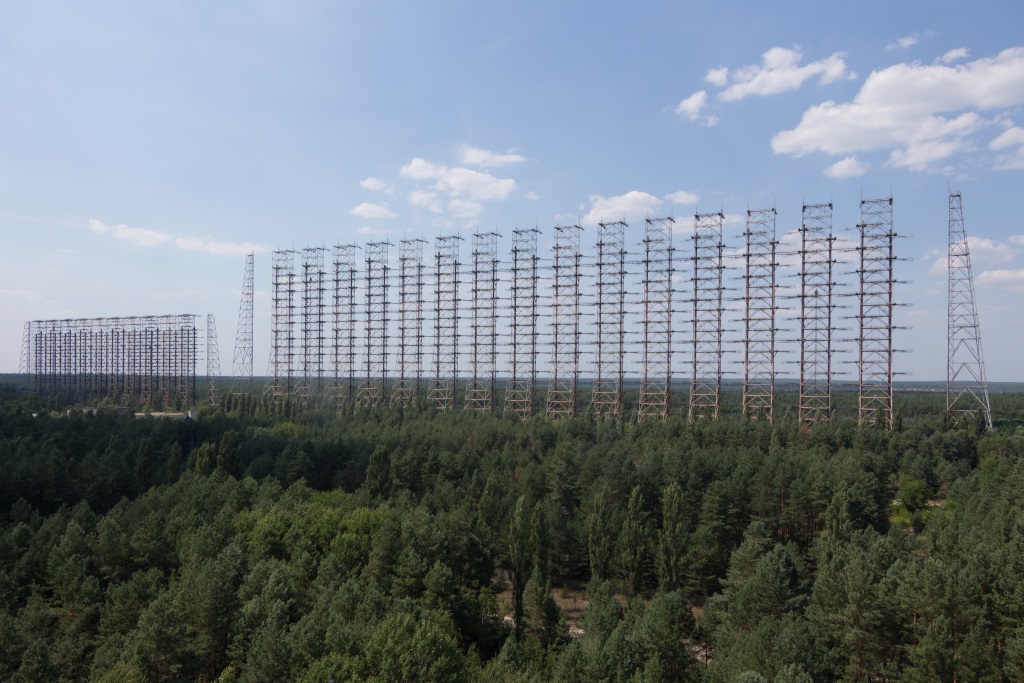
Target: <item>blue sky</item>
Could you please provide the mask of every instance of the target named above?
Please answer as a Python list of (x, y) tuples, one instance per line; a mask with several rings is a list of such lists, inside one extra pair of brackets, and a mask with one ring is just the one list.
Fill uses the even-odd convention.
[[(76, 3), (44, 1), (0, 6), (0, 291), (0, 371), (16, 372), (24, 320), (212, 311), (217, 317), (222, 367), (229, 373), (245, 252), (256, 248), (256, 371), (264, 373), (269, 350), (270, 250), (460, 233), (468, 240), (477, 229), (510, 235), (516, 227), (538, 227), (549, 244), (554, 225), (582, 221), (584, 250), (592, 254), (596, 220), (627, 219), (636, 245), (645, 216), (674, 214), (683, 233), (695, 212), (724, 211), (726, 244), (739, 247), (745, 209), (777, 206), (779, 237), (799, 225), (801, 203), (834, 202), (836, 234), (857, 224), (859, 199), (893, 195), (901, 255), (899, 299), (912, 305), (900, 311), (897, 345), (914, 352), (896, 358), (909, 379), (932, 380), (945, 377), (947, 190), (963, 192), (990, 380), (1024, 381), (1018, 346), (1024, 335), (1024, 220), (1016, 205), (1024, 176), (1024, 6), (1014, 3), (912, 2), (819, 3), (707, 2), (359, 2)], [(688, 355), (680, 333), (674, 366), (684, 376)]]

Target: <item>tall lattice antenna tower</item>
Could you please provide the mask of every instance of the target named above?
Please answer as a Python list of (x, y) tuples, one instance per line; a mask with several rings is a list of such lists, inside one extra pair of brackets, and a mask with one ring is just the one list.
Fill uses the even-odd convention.
[(459, 243), (462, 238), (456, 235), (436, 237), (435, 244), (435, 352), (434, 376), (428, 392), (430, 401), (440, 410), (453, 410), (456, 406), (456, 397), (458, 370), (459, 270)]
[(720, 413), (723, 343), (723, 255), (722, 226), (725, 215), (721, 212), (713, 214), (695, 214), (693, 242), (693, 299), (691, 380), (689, 402), (689, 419), (718, 418)]
[(221, 373), (219, 351), (215, 318), (213, 313), (207, 313), (206, 338), (206, 369), (208, 389), (208, 402), (212, 405), (216, 405), (218, 401), (217, 389), (215, 380)]
[(968, 241), (964, 221), (961, 193), (957, 192), (949, 194), (948, 290), (948, 315), (947, 412), (952, 425), (957, 426), (969, 419), (983, 419), (990, 430), (993, 424), (983, 355)]
[(405, 406), (412, 404), (420, 397), (422, 375), (423, 319), (423, 249), (426, 242), (421, 239), (405, 239), (400, 242), (399, 273), (399, 321), (398, 376), (395, 388), (394, 400), (397, 404)]
[(357, 353), (358, 319), (356, 299), (357, 281), (357, 271), (355, 258), (357, 246), (350, 244), (333, 246), (332, 343), (331, 363), (333, 374), (328, 393), (336, 411), (344, 404), (353, 405), (356, 400), (356, 359)]
[(644, 277), (642, 367), (642, 375), (639, 398), (639, 420), (656, 417), (664, 420), (668, 417), (670, 406), (672, 339), (672, 284), (673, 264), (672, 231), (675, 222), (673, 218), (647, 218), (644, 245)]
[(313, 399), (322, 392), (324, 371), (325, 311), (324, 299), (326, 274), (324, 270), (324, 256), (326, 249), (322, 247), (309, 247), (302, 250), (303, 283), (301, 317), (302, 339), (301, 347), (302, 359), (302, 375), (296, 387), (297, 398), (303, 407), (308, 407)]
[(364, 407), (373, 408), (384, 406), (387, 396), (388, 316), (388, 283), (389, 267), (388, 260), (389, 242), (373, 242), (366, 245), (365, 256), (365, 285), (366, 289), (365, 304), (365, 351), (366, 355), (365, 376), (359, 390), (359, 401)]
[(470, 410), (493, 411), (496, 405), (498, 259), (497, 253), (497, 232), (473, 234), (472, 331), (471, 370), (466, 392), (465, 407)]
[(774, 417), (776, 338), (777, 331), (776, 318), (777, 268), (776, 209), (747, 210), (745, 265), (743, 279), (745, 287), (744, 304), (744, 377), (742, 407), (744, 416), (750, 419), (766, 419), (771, 422)]
[(254, 338), (253, 331), (254, 309), (254, 252), (246, 255), (246, 263), (244, 272), (238, 318), (236, 326), (235, 344), (232, 365), (232, 380), (231, 394), (250, 393), (253, 388), (254, 362)]
[(32, 352), (32, 322), (24, 322), (19, 369), (19, 373), (23, 375), (33, 375)]
[(511, 284), (511, 335), (510, 376), (506, 384), (505, 413), (525, 420), (533, 414), (536, 395), (537, 355), (538, 281), (537, 229), (514, 230), (513, 237)]
[(624, 247), (624, 235), (627, 223), (620, 222), (599, 223), (597, 250), (597, 262), (595, 344), (595, 366), (592, 396), (592, 407), (595, 413), (620, 417), (623, 412), (623, 397), (625, 342), (625, 261), (627, 253)]
[(800, 292), (798, 296), (801, 304), (800, 369), (800, 399), (799, 410), (801, 423), (806, 428), (819, 421), (828, 423), (832, 417), (831, 390), (833, 346), (833, 327), (834, 295), (833, 267), (836, 262), (833, 252), (835, 239), (832, 233), (832, 203), (806, 205), (802, 207)]
[(580, 336), (580, 286), (581, 268), (580, 235), (582, 228), (578, 225), (556, 226), (553, 263), (552, 304), (552, 348), (551, 371), (546, 403), (546, 413), (549, 418), (568, 418), (576, 415), (578, 396)]
[(294, 250), (278, 250), (273, 253), (272, 260), (273, 282), (271, 327), (272, 333), (270, 372), (271, 378), (267, 385), (266, 393), (273, 398), (275, 405), (281, 405), (292, 392), (293, 364), (295, 333), (294, 329), (295, 295)]
[(892, 430), (894, 414), (893, 389), (893, 310), (897, 305), (894, 299), (894, 284), (893, 264), (897, 259), (894, 252), (893, 201), (889, 198), (861, 200), (861, 221), (858, 227), (860, 240), (858, 248), (860, 288), (858, 294), (859, 311), (857, 317), (859, 325), (858, 346), (858, 424), (863, 427), (872, 424)]

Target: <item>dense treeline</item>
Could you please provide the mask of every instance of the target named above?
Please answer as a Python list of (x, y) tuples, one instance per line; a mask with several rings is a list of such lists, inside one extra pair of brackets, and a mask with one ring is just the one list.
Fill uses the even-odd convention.
[[(190, 420), (141, 418), (111, 412), (38, 412), (9, 394), (0, 412), (0, 680), (187, 681), (388, 681), (606, 681), (1021, 680), (1024, 673), (1024, 429), (1006, 420), (995, 434), (946, 429), (921, 406), (933, 396), (907, 398), (897, 431), (859, 430), (845, 422), (804, 432), (787, 416), (775, 425), (737, 420), (620, 424), (583, 419), (552, 424), (540, 419), (522, 423), (484, 414), (417, 409), (348, 414), (277, 414), (257, 401), (230, 398)], [(1024, 416), (1021, 397), (1000, 397), (1013, 420)], [(569, 603), (585, 588), (581, 616)]]

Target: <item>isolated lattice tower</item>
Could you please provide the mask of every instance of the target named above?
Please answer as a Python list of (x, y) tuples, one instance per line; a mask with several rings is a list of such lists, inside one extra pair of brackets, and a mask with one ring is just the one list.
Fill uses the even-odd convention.
[(215, 317), (213, 313), (207, 314), (206, 345), (206, 361), (207, 365), (206, 369), (208, 389), (208, 402), (212, 405), (216, 405), (218, 402), (217, 390), (214, 377), (220, 377), (221, 371)]
[(271, 378), (267, 385), (266, 392), (278, 406), (291, 394), (294, 364), (295, 320), (295, 294), (294, 251), (290, 250), (273, 251), (272, 262), (273, 290), (272, 295), (271, 328), (272, 335), (270, 369)]
[(627, 253), (624, 247), (624, 235), (627, 223), (620, 222), (599, 223), (597, 250), (597, 261), (595, 341), (595, 363), (592, 396), (592, 407), (595, 413), (620, 417), (623, 411), (623, 392), (625, 345), (625, 260)]
[(776, 209), (747, 210), (745, 265), (743, 279), (745, 287), (744, 302), (744, 358), (743, 413), (746, 418), (774, 420), (774, 409), (776, 342), (776, 312), (777, 272)]
[(833, 346), (833, 327), (834, 295), (833, 267), (836, 262), (833, 255), (834, 239), (832, 232), (832, 203), (806, 205), (802, 207), (800, 293), (801, 312), (800, 319), (800, 421), (805, 428), (819, 421), (827, 423), (831, 418), (831, 390)]
[(465, 406), (469, 410), (490, 411), (495, 410), (496, 402), (497, 332), (497, 293), (498, 280), (497, 233), (475, 233), (473, 239), (472, 304), (472, 339), (470, 376), (466, 391)]
[(984, 419), (987, 428), (992, 429), (992, 416), (984, 362), (968, 241), (964, 221), (961, 193), (957, 192), (949, 194), (948, 291), (948, 310), (947, 412), (952, 425), (957, 426), (968, 420)]
[(356, 399), (356, 368), (358, 321), (356, 294), (358, 288), (355, 255), (357, 245), (337, 245), (333, 247), (332, 341), (331, 362), (333, 374), (328, 390), (328, 398), (338, 410), (343, 404), (354, 404)]
[(254, 370), (253, 364), (254, 350), (253, 328), (254, 314), (254, 253), (246, 255), (246, 263), (244, 272), (236, 330), (234, 352), (232, 364), (232, 394), (248, 393), (252, 391)]
[(724, 213), (696, 214), (693, 239), (694, 249), (691, 259), (693, 266), (692, 350), (689, 419), (707, 418), (718, 419), (720, 410), (723, 342), (723, 255), (722, 228)]
[(400, 242), (399, 273), (399, 335), (397, 371), (398, 375), (393, 399), (396, 404), (407, 406), (416, 401), (420, 395), (422, 375), (423, 330), (423, 248), (426, 240), (418, 239), (407, 239)]
[(893, 202), (890, 198), (861, 200), (861, 221), (858, 227), (860, 240), (857, 250), (860, 260), (858, 271), (860, 286), (858, 294), (858, 424), (862, 427), (873, 423), (890, 430), (893, 426), (893, 311), (895, 307), (893, 266), (896, 259), (893, 246), (896, 235), (893, 229)]
[(435, 243), (435, 352), (434, 375), (428, 393), (428, 397), (438, 410), (453, 410), (456, 406), (456, 396), (458, 371), (459, 255), (459, 243), (462, 238), (457, 236), (437, 236)]
[(654, 417), (666, 420), (670, 409), (671, 360), (672, 352), (672, 284), (673, 264), (672, 232), (675, 220), (670, 218), (646, 219), (646, 228), (644, 242), (644, 277), (642, 365), (642, 374), (639, 398), (639, 420)]
[(556, 226), (552, 272), (552, 350), (551, 371), (546, 402), (546, 415), (553, 419), (573, 417), (577, 413), (578, 395), (580, 335), (580, 285), (581, 269), (580, 236), (582, 228), (578, 225)]
[(537, 236), (540, 232), (535, 229), (514, 230), (513, 239), (511, 281), (511, 331), (510, 376), (507, 381), (504, 413), (526, 419), (533, 415), (536, 393), (537, 355), (538, 280)]
[(325, 312), (324, 302), (326, 274), (324, 270), (324, 255), (326, 250), (321, 247), (309, 247), (302, 250), (302, 285), (301, 328), (302, 332), (301, 347), (302, 374), (296, 388), (296, 395), (301, 405), (307, 408), (315, 396), (319, 396), (322, 390), (324, 370)]
[(389, 269), (388, 260), (389, 242), (374, 242), (366, 244), (365, 259), (365, 351), (366, 355), (365, 376), (359, 390), (359, 401), (364, 407), (374, 408), (383, 406), (387, 398), (388, 316), (388, 279)]

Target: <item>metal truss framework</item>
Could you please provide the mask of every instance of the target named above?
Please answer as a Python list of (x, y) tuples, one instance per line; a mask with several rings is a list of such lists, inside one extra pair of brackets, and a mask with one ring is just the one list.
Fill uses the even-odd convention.
[(799, 414), (801, 423), (806, 429), (818, 421), (828, 423), (831, 419), (832, 409), (831, 400), (832, 360), (834, 352), (833, 341), (834, 282), (833, 275), (835, 238), (832, 233), (832, 203), (803, 205), (802, 212), (801, 238), (800, 303), (800, 391)]
[(393, 400), (397, 405), (408, 406), (420, 398), (422, 386), (423, 331), (423, 276), (424, 272), (423, 255), (425, 240), (419, 239), (407, 239), (400, 242), (399, 272), (399, 336), (397, 374)]
[(456, 395), (458, 376), (459, 262), (459, 243), (462, 238), (458, 236), (440, 236), (435, 239), (435, 341), (434, 376), (428, 391), (428, 398), (438, 410), (453, 410), (456, 406)]
[(194, 405), (196, 400), (196, 370), (198, 359), (197, 314), (89, 319), (46, 320), (27, 322), (28, 345), (23, 351), (23, 361), (30, 372), (33, 391), (41, 395), (54, 395), (71, 402), (107, 399), (124, 404), (158, 405), (184, 407)]
[(627, 223), (620, 221), (599, 224), (597, 247), (596, 278), (595, 369), (592, 393), (592, 408), (595, 413), (617, 417), (621, 417), (623, 410), (623, 399), (626, 309), (625, 304), (625, 261), (627, 253), (624, 247), (624, 235)]
[(387, 398), (388, 315), (388, 277), (390, 268), (388, 262), (389, 242), (374, 242), (366, 244), (365, 257), (365, 375), (359, 390), (359, 403), (368, 408), (376, 408), (385, 405)]
[(497, 334), (498, 260), (497, 255), (497, 240), (501, 235), (492, 232), (473, 234), (472, 328), (471, 366), (469, 382), (466, 389), (465, 406), (469, 410), (492, 411), (496, 408)]
[(556, 226), (552, 272), (552, 345), (551, 372), (546, 401), (546, 415), (553, 419), (574, 417), (577, 410), (578, 398), (580, 337), (580, 289), (581, 267), (580, 236), (582, 229), (579, 225)]
[(254, 253), (246, 255), (246, 263), (244, 272), (236, 330), (234, 352), (232, 364), (232, 386), (230, 390), (232, 394), (250, 393), (253, 388), (254, 362), (254, 336), (253, 332), (254, 310)]
[(774, 417), (776, 338), (777, 331), (776, 318), (777, 269), (776, 209), (748, 210), (744, 236), (746, 240), (744, 280), (744, 372), (742, 410), (746, 418), (772, 421)]
[(533, 414), (536, 397), (537, 359), (538, 280), (537, 228), (513, 231), (511, 283), (511, 325), (510, 376), (507, 381), (505, 399), (505, 413), (525, 420)]
[(989, 430), (993, 425), (976, 302), (969, 247), (964, 220), (961, 194), (957, 192), (949, 195), (948, 281), (947, 380), (947, 413), (952, 426), (958, 426), (969, 420), (983, 420)]
[(690, 419), (709, 418), (718, 419), (720, 411), (722, 365), (723, 315), (723, 258), (722, 225), (725, 215), (721, 212), (713, 214), (696, 214), (695, 219), (693, 241), (693, 297), (691, 378), (688, 415)]
[(337, 410), (343, 405), (351, 405), (355, 403), (357, 396), (356, 369), (358, 321), (356, 294), (358, 287), (357, 271), (355, 258), (357, 245), (337, 245), (333, 247), (333, 275), (332, 318), (333, 324), (331, 365), (333, 372), (328, 394), (329, 399)]
[(326, 274), (324, 268), (324, 256), (327, 249), (320, 247), (310, 247), (302, 250), (302, 294), (301, 325), (302, 373), (296, 388), (296, 396), (301, 406), (308, 407), (315, 400), (319, 399), (323, 389), (324, 370), (325, 310)]
[(675, 220), (670, 218), (646, 219), (646, 228), (644, 241), (644, 276), (642, 366), (642, 374), (639, 397), (638, 419), (656, 418), (667, 419), (670, 408), (670, 399), (672, 343), (672, 285), (673, 263), (672, 232)]
[(215, 317), (213, 313), (208, 313), (206, 320), (206, 365), (208, 402), (212, 405), (218, 404), (217, 388), (215, 382), (215, 378), (220, 376), (221, 372), (219, 354)]
[(267, 385), (266, 394), (272, 398), (275, 404), (280, 405), (291, 395), (293, 388), (295, 329), (295, 295), (296, 279), (294, 269), (294, 260), (295, 252), (291, 250), (273, 251), (272, 260), (273, 291), (272, 296), (271, 329), (272, 334), (270, 368), (270, 380)]
[(893, 202), (891, 197), (860, 201), (861, 221), (858, 227), (860, 240), (857, 250), (859, 258), (858, 324), (858, 425), (862, 427), (872, 424), (887, 429), (892, 429), (894, 413), (893, 392), (893, 311), (895, 307), (893, 265), (896, 260), (894, 251)]

